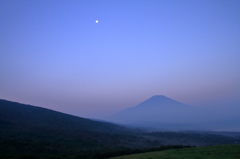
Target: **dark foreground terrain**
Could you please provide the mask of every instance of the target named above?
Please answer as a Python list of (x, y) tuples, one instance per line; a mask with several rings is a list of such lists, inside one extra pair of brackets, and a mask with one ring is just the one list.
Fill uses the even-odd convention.
[(175, 148), (182, 148), (192, 146), (204, 146), (226, 144), (233, 144), (240, 143), (239, 133), (234, 133), (230, 135), (221, 135), (208, 133), (188, 132), (183, 132), (179, 133), (173, 132), (145, 132), (141, 130), (132, 129), (110, 123), (95, 121), (70, 115), (39, 107), (32, 106), (4, 100), (0, 100), (0, 158), (18, 158), (25, 159), (29, 158), (34, 159), (57, 158), (71, 159), (86, 158), (104, 158), (121, 155)]

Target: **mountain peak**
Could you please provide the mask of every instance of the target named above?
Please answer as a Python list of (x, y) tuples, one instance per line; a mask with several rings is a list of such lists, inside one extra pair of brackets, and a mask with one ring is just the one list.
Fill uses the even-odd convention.
[(155, 95), (149, 98), (150, 99), (171, 99), (163, 95)]
[(138, 105), (138, 106), (142, 107), (140, 106), (149, 106), (147, 107), (151, 106), (164, 105), (170, 103), (174, 104), (178, 103), (180, 103), (167, 97), (163, 95), (155, 95), (151, 97), (150, 98), (143, 102)]
[(155, 97), (165, 97), (167, 96), (161, 95), (154, 95), (150, 98)]

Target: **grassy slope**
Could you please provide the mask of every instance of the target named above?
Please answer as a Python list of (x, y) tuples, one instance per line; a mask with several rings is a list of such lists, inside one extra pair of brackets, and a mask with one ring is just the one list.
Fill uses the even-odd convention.
[(130, 155), (123, 156), (111, 158), (112, 159), (184, 159), (194, 159), (221, 159), (221, 158), (228, 159), (239, 159), (240, 157), (240, 145), (221, 145), (219, 146), (214, 146), (195, 148), (191, 148), (172, 150), (160, 151), (145, 153)]

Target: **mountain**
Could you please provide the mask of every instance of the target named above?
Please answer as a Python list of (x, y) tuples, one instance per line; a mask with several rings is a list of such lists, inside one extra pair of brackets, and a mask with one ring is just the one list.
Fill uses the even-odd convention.
[(197, 109), (193, 107), (176, 101), (162, 95), (156, 95), (137, 105), (133, 107), (129, 108), (126, 109), (108, 118), (107, 119), (114, 122), (123, 123), (136, 123), (142, 121), (147, 122), (151, 121), (166, 122), (171, 122), (175, 123), (176, 121), (179, 123), (184, 122), (189, 119), (189, 115), (188, 117), (184, 116), (187, 112), (189, 114)]
[(217, 112), (211, 109), (207, 108), (195, 107), (184, 104), (169, 98), (162, 95), (156, 95), (137, 105), (133, 107), (126, 109), (105, 119), (112, 122), (141, 127), (156, 128), (162, 130), (225, 130), (233, 128), (238, 126), (239, 121), (230, 120), (230, 117), (221, 118)]

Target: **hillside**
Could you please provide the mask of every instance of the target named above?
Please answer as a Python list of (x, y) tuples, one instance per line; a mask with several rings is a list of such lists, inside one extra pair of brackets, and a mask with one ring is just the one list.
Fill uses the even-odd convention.
[(165, 159), (180, 159), (184, 158), (185, 159), (204, 158), (218, 159), (222, 158), (233, 159), (239, 159), (240, 157), (240, 145), (223, 145), (219, 146), (213, 146), (197, 148), (189, 148), (173, 150), (169, 150), (152, 152), (136, 154), (130, 155), (122, 156), (111, 158), (112, 159), (137, 159), (141, 158), (156, 159), (160, 159), (158, 158)]
[(114, 149), (118, 147), (125, 146), (129, 139), (130, 138), (135, 140), (130, 129), (109, 123), (94, 121), (87, 119), (70, 115), (47, 109), (39, 107), (12, 102), (4, 100), (0, 100), (0, 154), (6, 157), (8, 156), (15, 155), (20, 156), (26, 154), (33, 154), (42, 156), (46, 155), (45, 158), (49, 155), (55, 155), (61, 158), (61, 155), (74, 154), (82, 155), (91, 153), (97, 151), (107, 149)]
[(0, 100), (0, 125), (2, 129), (8, 129), (26, 131), (32, 131), (41, 129), (42, 130), (68, 130), (77, 131), (80, 133), (88, 132), (111, 133), (128, 130), (126, 128), (109, 123), (97, 121), (95, 121), (88, 119), (74, 116), (47, 109), (39, 107), (12, 102), (4, 100)]

